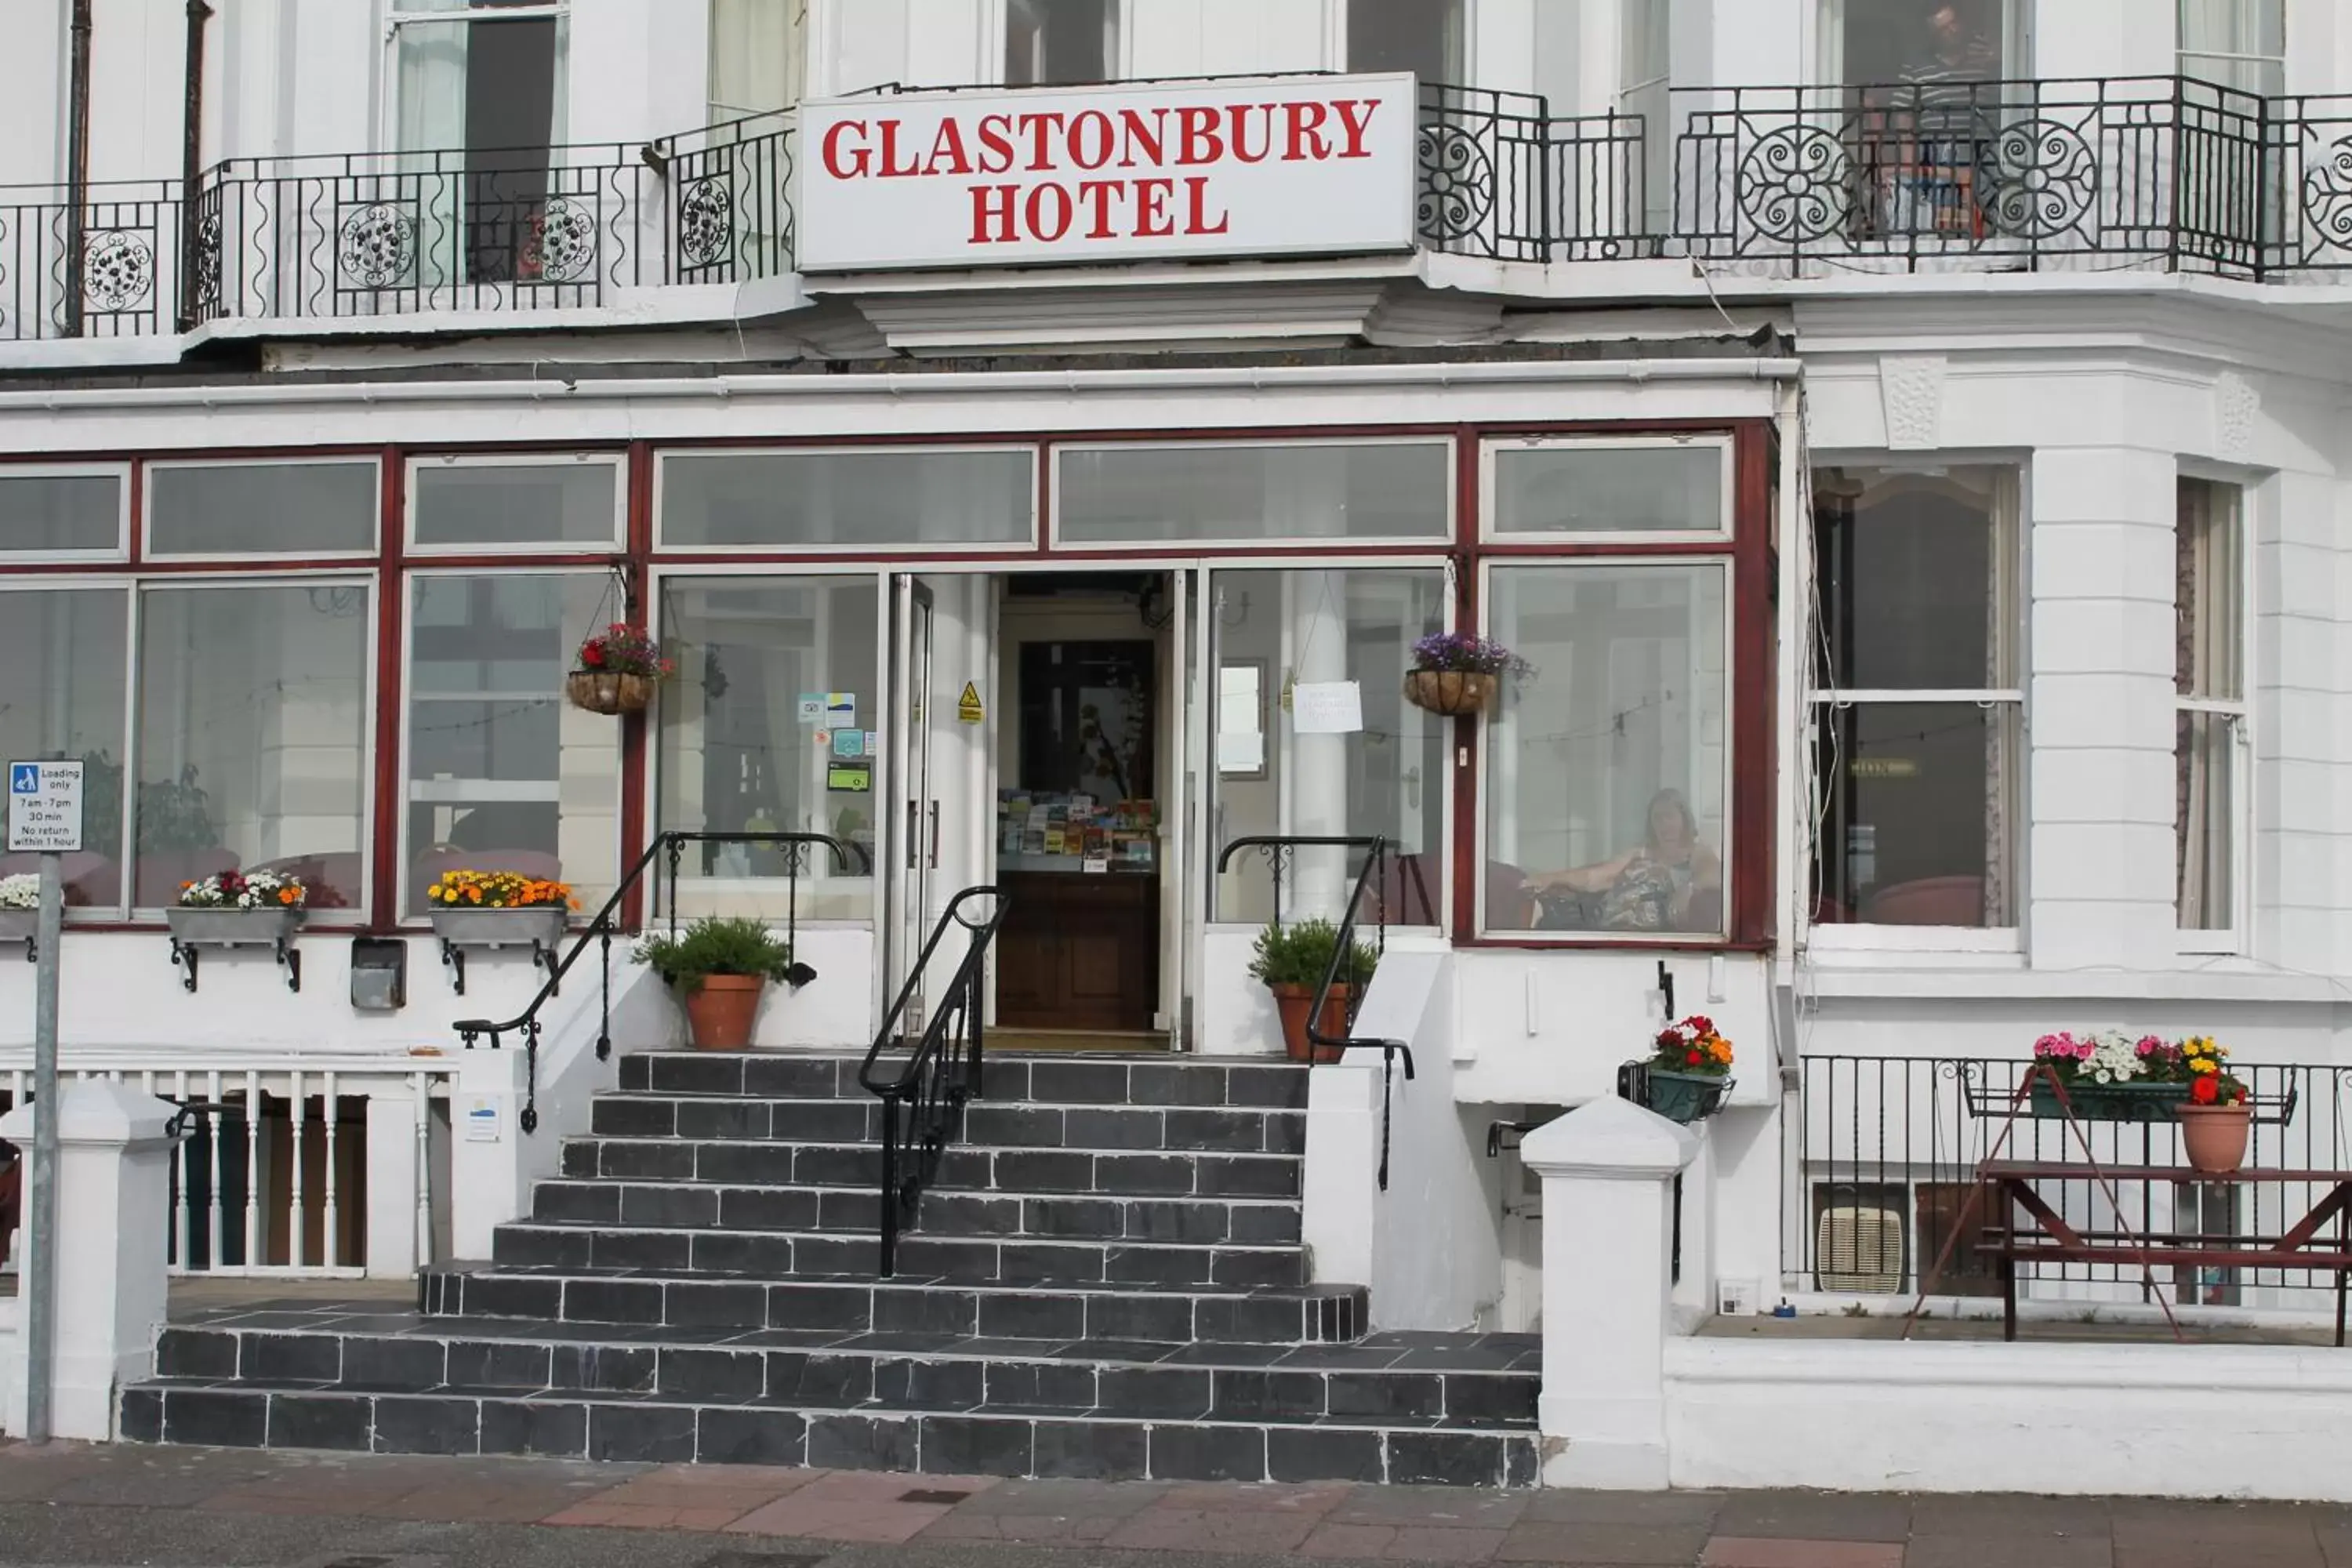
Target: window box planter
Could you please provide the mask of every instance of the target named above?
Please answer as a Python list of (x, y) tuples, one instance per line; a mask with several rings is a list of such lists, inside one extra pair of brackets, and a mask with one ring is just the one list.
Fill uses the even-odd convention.
[(172, 942), (172, 962), (184, 970), (183, 987), (193, 994), (198, 987), (198, 951), (203, 948), (268, 947), (288, 973), (289, 991), (300, 990), (300, 961), (291, 938), (308, 913), (303, 908), (256, 909), (176, 907), (166, 910)]
[(1723, 1106), (1735, 1081), (1727, 1075), (1683, 1072), (1652, 1067), (1645, 1070), (1642, 1089), (1642, 1102), (1654, 1113), (1685, 1126), (1716, 1113)]
[(454, 993), (462, 996), (466, 993), (465, 948), (530, 947), (533, 964), (553, 975), (568, 921), (568, 910), (557, 904), (498, 908), (436, 908), (430, 913), (431, 927), (440, 944), (443, 960), (452, 972)]
[(37, 943), (38, 921), (38, 910), (0, 909), (0, 944), (21, 942), (25, 945), (27, 962), (37, 958)]
[(1407, 674), (1402, 693), (1416, 707), (1442, 715), (1455, 716), (1483, 712), (1491, 701), (1498, 681), (1496, 675), (1463, 670), (1414, 669)]
[[(2066, 1086), (2066, 1094), (2077, 1120), (2126, 1122), (2168, 1122), (2174, 1121), (2176, 1110), (2188, 1103), (2189, 1086), (2184, 1082), (2079, 1083)], [(2031, 1089), (2030, 1114), (2038, 1119), (2063, 1119), (2065, 1114), (2053, 1086), (2038, 1080)]]

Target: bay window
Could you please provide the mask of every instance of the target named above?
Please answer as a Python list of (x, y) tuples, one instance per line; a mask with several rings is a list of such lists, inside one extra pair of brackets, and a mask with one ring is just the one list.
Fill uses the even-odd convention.
[(1729, 568), (1727, 561), (1585, 561), (1492, 565), (1484, 590), (1486, 631), (1531, 667), (1505, 680), (1486, 727), (1486, 796), (1481, 908), (1488, 934), (1537, 932), (1605, 937), (1727, 936), (1730, 768)]
[[(5, 688), (0, 690), (0, 760), (82, 760), (85, 764), (84, 850), (61, 858), (67, 905), (118, 910), (122, 902), (123, 772), (130, 595), (125, 588), (51, 578), (14, 584), (0, 594), (0, 672), (5, 672)], [(39, 857), (26, 854), (0, 857), (0, 876), (37, 871)]]
[(209, 576), (151, 580), (140, 587), (135, 747), (132, 753), (134, 906), (148, 910), (173, 904), (182, 882), (226, 869), (288, 871), (308, 884), (313, 917), (364, 909), (372, 700), (373, 599), (364, 577), (218, 582)]
[(1136, 442), (1057, 447), (1055, 491), (1055, 537), (1064, 543), (1135, 545), (1164, 542), (1263, 543), (1275, 541), (1443, 540), (1451, 530), (1452, 444), (1443, 439), (1160, 445)]
[(2247, 750), (2247, 710), (2243, 679), (2244, 592), (2242, 491), (2231, 485), (2185, 477), (2179, 481), (2176, 547), (2176, 721), (2175, 790), (2179, 923), (2187, 947), (2233, 945), (2240, 921), (2246, 797), (2241, 765)]
[(2019, 611), (2016, 472), (1986, 466), (1934, 466), (1913, 468), (1829, 468), (1814, 471), (1816, 576), (1821, 628), (1811, 722), (1819, 798), (1813, 920), (1818, 924), (1999, 928), (2014, 927), (2021, 691), (2015, 666)]
[(415, 574), (410, 579), (404, 834), (406, 914), (423, 913), (425, 890), (436, 877), (452, 869), (507, 870), (571, 883), (583, 910), (593, 910), (609, 895), (618, 872), (620, 731), (614, 720), (572, 708), (561, 696), (575, 647), (584, 633), (615, 618), (608, 578), (601, 573)]

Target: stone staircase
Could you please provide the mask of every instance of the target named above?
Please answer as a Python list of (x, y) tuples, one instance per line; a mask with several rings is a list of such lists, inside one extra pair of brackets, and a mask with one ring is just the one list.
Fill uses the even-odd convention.
[(130, 1440), (362, 1450), (776, 1464), (1000, 1476), (1533, 1484), (1535, 1475), (1536, 1342), (1528, 1336), (1366, 1334), (1362, 1288), (1308, 1284), (1299, 1195), (1307, 1070), (1285, 1064), (1160, 1058), (996, 1057), (887, 1280), (877, 1278), (878, 1104), (856, 1084), (854, 1058), (688, 1054), (631, 1055), (523, 1218), (499, 1228), (491, 1261), (427, 1272), (415, 1315), (319, 1302), (214, 1309), (161, 1332), (156, 1378), (124, 1392), (122, 1426)]

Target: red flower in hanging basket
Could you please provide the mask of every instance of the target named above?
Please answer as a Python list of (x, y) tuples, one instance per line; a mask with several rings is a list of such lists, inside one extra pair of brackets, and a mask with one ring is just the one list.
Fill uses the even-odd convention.
[(580, 651), (580, 661), (583, 667), (593, 669), (600, 668), (604, 665), (605, 658), (602, 645), (593, 639), (583, 644)]
[(584, 638), (577, 654), (580, 668), (601, 673), (637, 676), (658, 680), (674, 675), (674, 664), (663, 657), (659, 643), (645, 631), (624, 623), (614, 623), (604, 632)]

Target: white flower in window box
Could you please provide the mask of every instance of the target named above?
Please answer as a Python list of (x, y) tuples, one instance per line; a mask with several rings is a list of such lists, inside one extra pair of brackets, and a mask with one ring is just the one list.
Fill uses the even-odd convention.
[(0, 943), (30, 942), (36, 938), (37, 929), (40, 879), (37, 873), (18, 873), (0, 878)]
[(166, 912), (174, 941), (183, 945), (237, 946), (282, 944), (307, 916), (308, 888), (298, 877), (259, 869), (248, 875), (234, 871), (220, 872), (183, 885), (177, 906)]

